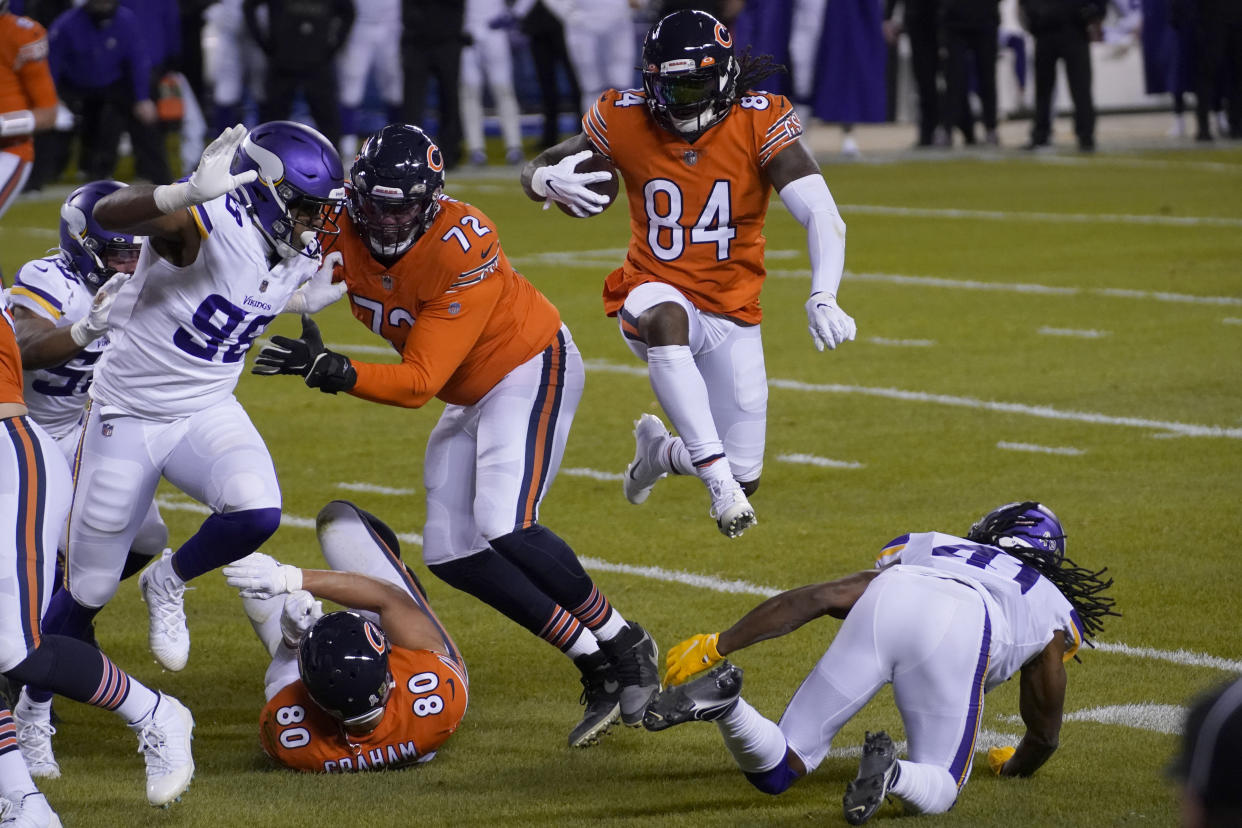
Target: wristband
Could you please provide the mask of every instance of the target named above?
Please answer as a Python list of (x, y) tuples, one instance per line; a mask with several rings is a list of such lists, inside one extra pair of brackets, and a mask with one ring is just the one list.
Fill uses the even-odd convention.
[(189, 207), (191, 203), (188, 184), (184, 181), (173, 184), (156, 186), (152, 194), (156, 207), (164, 214), (170, 214)]
[(88, 318), (84, 317), (71, 325), (70, 330), (71, 337), (74, 343), (81, 349), (102, 335), (102, 332), (98, 333), (92, 332), (88, 325)]
[(547, 198), (548, 196), (546, 184), (546, 180), (548, 175), (548, 166), (541, 166), (533, 173), (531, 181), (531, 187), (535, 194), (541, 198)]
[(35, 128), (35, 118), (31, 110), (20, 110), (3, 113), (0, 117), (0, 137), (24, 136), (33, 133)]

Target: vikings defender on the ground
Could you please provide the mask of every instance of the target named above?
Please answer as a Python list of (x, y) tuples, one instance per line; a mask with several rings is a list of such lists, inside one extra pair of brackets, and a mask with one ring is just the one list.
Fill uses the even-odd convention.
[[(150, 804), (164, 806), (179, 798), (189, 785), (194, 769), (190, 748), (193, 717), (175, 698), (150, 690), (114, 665), (101, 651), (75, 639), (47, 633), (41, 621), (48, 604), (55, 561), (54, 550), (69, 507), (71, 484), (69, 468), (48, 433), (30, 419), (22, 395), (21, 357), (7, 303), (1, 303), (0, 312), (0, 482), (0, 530), (12, 541), (0, 544), (0, 671), (8, 681), (47, 687), (68, 698), (118, 713), (137, 735), (146, 763), (146, 793)], [(6, 825), (59, 826), (59, 821), (33, 783), (18, 746), (15, 724), (8, 708), (0, 702), (0, 781)]]
[(583, 118), (583, 132), (534, 158), (522, 171), (522, 185), (530, 199), (561, 201), (582, 217), (599, 212), (606, 199), (587, 188), (609, 173), (577, 173), (574, 168), (592, 152), (607, 156), (621, 172), (628, 195), (632, 234), (625, 263), (604, 280), (604, 306), (632, 351), (647, 363), (652, 388), (679, 436), (671, 436), (656, 416), (644, 414), (636, 423), (637, 451), (624, 479), (624, 495), (634, 504), (645, 501), (656, 481), (668, 473), (698, 476), (709, 490), (712, 516), (725, 536), (736, 537), (756, 522), (748, 497), (758, 488), (765, 444), (767, 387), (760, 333), (760, 292), (765, 275), (763, 230), (771, 188), (775, 188), (793, 216), (806, 228), (812, 271), (807, 313), (815, 346), (832, 348), (855, 337), (855, 322), (835, 303), (844, 264), (845, 226), (816, 163), (798, 139), (803, 129), (787, 99), (751, 88), (774, 69), (769, 59), (736, 58), (728, 29), (705, 11), (678, 11), (660, 20), (647, 34), (642, 51), (643, 90), (607, 90)]
[[(290, 769), (312, 772), (339, 772), (394, 769), (428, 761), (459, 726), (468, 703), (468, 675), (460, 652), (432, 609), (417, 580), (402, 561), (396, 534), (378, 518), (345, 501), (332, 501), (319, 512), (316, 525), (321, 550), (332, 571), (300, 569), (280, 563), (257, 552), (223, 569), (229, 584), (240, 589), (249, 619), (272, 658), (265, 680), (267, 702), (260, 721), (260, 740), (268, 755)], [(328, 599), (352, 610), (325, 615), (317, 598)]]
[(568, 655), (581, 670), (587, 713), (568, 738), (572, 746), (590, 745), (620, 717), (636, 727), (658, 685), (655, 643), (641, 626), (622, 617), (595, 585), (567, 543), (537, 521), (539, 506), (557, 474), (584, 383), (583, 361), (555, 306), (509, 264), (494, 224), (477, 208), (443, 195), (444, 164), (440, 149), (417, 127), (393, 123), (368, 139), (351, 169), (346, 216), (332, 254), (340, 250), (354, 316), (402, 355), (398, 364), (359, 363), (325, 349), (313, 322), (306, 320), (301, 340), (275, 336), (256, 358), (255, 373), (302, 375), (309, 386), (386, 404), (417, 408), (437, 397), (447, 404), (427, 444), (424, 467), (427, 508), (423, 558), (436, 576), (482, 600)]
[(50, 628), (79, 635), (115, 592), (129, 550), (161, 476), (213, 511), (193, 537), (143, 571), (139, 584), (150, 615), (150, 644), (157, 659), (167, 670), (183, 669), (190, 651), (182, 600), (187, 581), (256, 550), (280, 525), (280, 494), (269, 451), (233, 393), (247, 349), (279, 312), (317, 310), (342, 294), (318, 277), (318, 234), (325, 231), (324, 215), (340, 201), (342, 169), (335, 149), (316, 131), (293, 122), (269, 122), (248, 133), (240, 126), (228, 130), (209, 147), (189, 181), (163, 186), (136, 186), (118, 189), (97, 203), (93, 216), (104, 229), (148, 237), (135, 273), (112, 310), (110, 343), (96, 365), (85, 422), (68, 535), (68, 589), (58, 594), (46, 619)]
[[(669, 651), (664, 690), (649, 707), (643, 724), (657, 731), (693, 719), (715, 721), (733, 758), (752, 784), (764, 793), (779, 794), (823, 761), (837, 732), (886, 684), (890, 683), (909, 742), (908, 760), (898, 760), (892, 740), (884, 732), (868, 733), (857, 778), (847, 786), (843, 804), (845, 820), (856, 826), (870, 820), (890, 793), (920, 813), (941, 813), (951, 808), (970, 773), (986, 693), (1020, 673), (1020, 713), (1027, 730), (1018, 747), (994, 746), (987, 755), (992, 771), (1003, 776), (1029, 776), (1057, 750), (1067, 676), (1064, 665), (1113, 612), (1113, 600), (1101, 595), (1112, 583), (1066, 559), (1064, 530), (1050, 509), (1032, 501), (1001, 506), (976, 522), (964, 538), (935, 532), (902, 535), (884, 547), (874, 570), (782, 593), (764, 602), (723, 633), (694, 636)], [(720, 662), (723, 656), (757, 642), (782, 635), (824, 614), (845, 619), (824, 655), (798, 688), (777, 726), (740, 698), (742, 671), (727, 661), (692, 681), (689, 677)]]

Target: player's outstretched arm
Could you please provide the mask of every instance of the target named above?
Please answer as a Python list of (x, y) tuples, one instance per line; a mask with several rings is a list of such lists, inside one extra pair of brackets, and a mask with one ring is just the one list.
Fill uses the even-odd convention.
[[(1062, 718), (1067, 680), (1063, 657), (1067, 650), (1064, 632), (1058, 632), (1042, 652), (1021, 668), (1019, 699), (1020, 713), (1027, 730), (1012, 756), (993, 769), (1001, 776), (1031, 776), (1057, 749)], [(989, 754), (989, 759), (993, 759), (994, 748)]]
[(346, 607), (374, 612), (380, 616), (381, 627), (394, 645), (409, 649), (423, 649), (447, 653), (443, 640), (437, 627), (408, 593), (391, 583), (359, 573), (328, 570), (305, 570), (279, 562), (265, 554), (256, 552), (230, 564), (222, 570), (228, 584), (240, 590), (243, 597), (264, 598), (304, 590), (319, 598), (326, 599)]
[(117, 293), (133, 275), (121, 272), (115, 274), (97, 291), (88, 315), (67, 327), (56, 327), (52, 321), (21, 306), (14, 307), (12, 313), (24, 370), (33, 370), (60, 365), (76, 355), (88, 344), (107, 332), (109, 314)]
[(852, 574), (836, 580), (786, 591), (764, 601), (727, 630), (718, 634), (695, 636), (671, 648), (666, 659), (665, 684), (677, 684), (720, 661), (724, 656), (758, 642), (787, 634), (811, 620), (826, 615), (843, 619), (873, 579), (881, 573), (876, 569)]
[(836, 299), (844, 269), (846, 228), (824, 178), (807, 149), (798, 142), (781, 151), (768, 165), (768, 173), (780, 197), (793, 216), (806, 229), (809, 256), (811, 263), (811, 294), (806, 306), (810, 333), (817, 350), (832, 349), (856, 336), (856, 326), (853, 319), (838, 306)]

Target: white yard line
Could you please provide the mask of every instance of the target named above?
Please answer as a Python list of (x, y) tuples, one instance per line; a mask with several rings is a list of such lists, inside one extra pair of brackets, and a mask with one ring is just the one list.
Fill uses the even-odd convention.
[(1177, 216), (1142, 214), (1093, 214), (962, 209), (954, 208), (925, 208), (884, 205), (841, 204), (839, 209), (843, 215), (856, 214), (931, 219), (1036, 222), (1066, 224), (1124, 224), (1181, 227), (1205, 227), (1242, 228), (1242, 218), (1207, 216)]
[(587, 468), (563, 468), (560, 469), (560, 474), (575, 477), (580, 477), (609, 482), (620, 481), (624, 480), (624, 473), (618, 472), (617, 473)]
[[(1122, 726), (1165, 734), (1177, 734), (1181, 732), (1186, 713), (1186, 709), (1179, 705), (1152, 703), (1133, 703), (1128, 704), (1103, 706), (1065, 713), (1063, 721), (1088, 722)], [(1016, 715), (1001, 715), (1000, 720), (1006, 723), (1022, 725), (1022, 718)]]
[(394, 488), (363, 482), (337, 482), (336, 487), (347, 490), (395, 496), (404, 496), (413, 495), (417, 493), (415, 489), (399, 488)]
[(884, 346), (907, 347), (931, 347), (936, 344), (935, 340), (921, 339), (893, 339), (882, 337), (869, 337), (866, 341), (872, 344)]
[(1109, 336), (1111, 332), (1091, 329), (1080, 329), (1056, 328), (1046, 326), (1038, 328), (1037, 333), (1042, 335), (1090, 339), (1097, 339)]
[(838, 460), (800, 453), (780, 454), (775, 458), (779, 461), (795, 464), (811, 465), (821, 467), (843, 469), (861, 469), (866, 467), (860, 462)]
[(1005, 450), (1071, 456), (1080, 456), (1086, 453), (1084, 450), (1071, 447), (1049, 447), (1032, 444), (1001, 441), (996, 444), (997, 448)]
[[(581, 564), (588, 569), (636, 576), (669, 583), (677, 583), (729, 594), (747, 594), (766, 598), (781, 592), (780, 588), (755, 584), (746, 581), (728, 579), (653, 566), (640, 566), (614, 563), (590, 557), (580, 557)], [(1232, 673), (1242, 673), (1242, 661), (1183, 650), (1168, 651), (1111, 642), (1094, 642), (1094, 649), (1099, 652), (1112, 653), (1139, 658), (1165, 661), (1186, 666), (1205, 667)], [(211, 514), (210, 508), (183, 497), (159, 495), (155, 501), (161, 510), (184, 511), (199, 514)], [(315, 529), (315, 520), (283, 513), (280, 525), (293, 528)], [(423, 537), (417, 533), (398, 533), (396, 537), (404, 543), (421, 546)]]

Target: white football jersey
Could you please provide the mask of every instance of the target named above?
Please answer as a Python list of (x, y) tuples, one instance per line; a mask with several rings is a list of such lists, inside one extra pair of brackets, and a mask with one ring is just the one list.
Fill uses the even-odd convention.
[(1045, 648), (1057, 630), (1063, 631), (1070, 645), (1069, 658), (1082, 642), (1082, 624), (1071, 604), (1052, 582), (1001, 549), (941, 533), (932, 532), (902, 535), (885, 546), (875, 564), (880, 570), (896, 565), (931, 576), (956, 580), (974, 588), (983, 595), (992, 627), (992, 644), (985, 689), (990, 690), (1010, 678), (1028, 661)]
[[(24, 397), (31, 418), (58, 440), (75, 431), (78, 425), (96, 364), (108, 340), (102, 337), (88, 344), (79, 354), (58, 366), (24, 371)], [(18, 272), (9, 293), (12, 305), (22, 307), (60, 327), (68, 327), (88, 314), (94, 297), (66, 265), (59, 254), (27, 262)]]
[(195, 413), (231, 396), (244, 366), (245, 353), (287, 303), (295, 289), (317, 272), (318, 260), (299, 255), (269, 265), (267, 243), (239, 201), (230, 194), (191, 208), (202, 240), (196, 261), (180, 268), (155, 254), (152, 244), (145, 245), (134, 276), (118, 295), (110, 317), (110, 344), (98, 362), (90, 398), (128, 414), (160, 420), (172, 420)]

